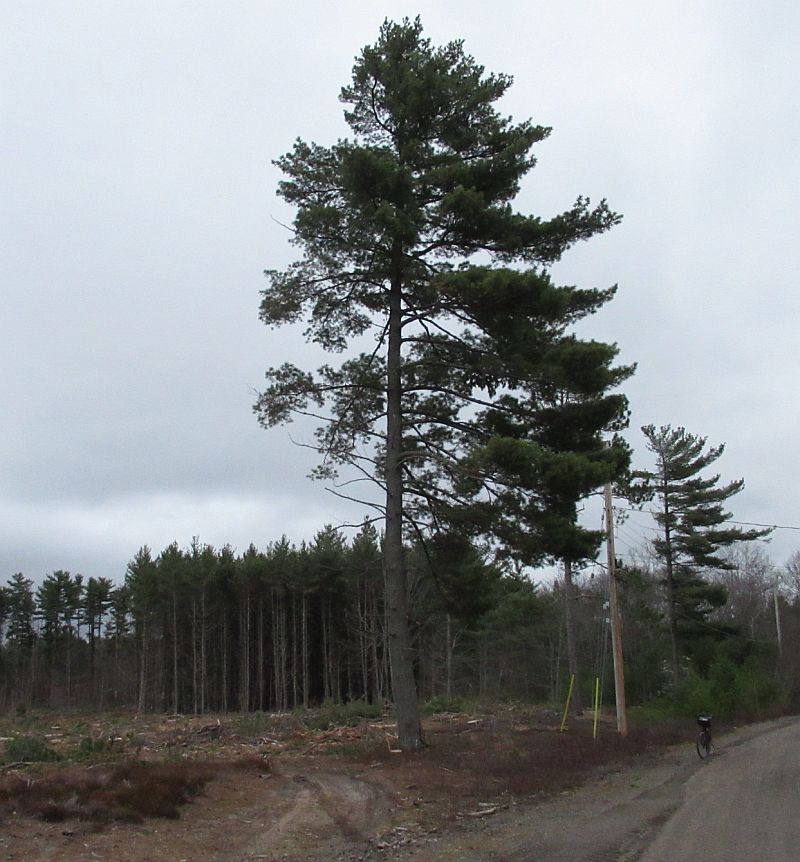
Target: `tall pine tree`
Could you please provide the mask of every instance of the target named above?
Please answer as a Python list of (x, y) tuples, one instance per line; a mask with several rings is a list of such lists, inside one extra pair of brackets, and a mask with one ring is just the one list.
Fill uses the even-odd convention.
[(285, 272), (268, 272), (269, 287), (264, 291), (260, 317), (270, 327), (306, 319), (307, 337), (333, 353), (344, 351), (355, 337), (374, 334), (374, 348), (314, 374), (287, 364), (268, 372), (268, 385), (254, 408), (265, 427), (287, 421), (293, 413), (310, 413), (328, 419), (318, 431), (318, 447), (324, 458), (318, 475), (333, 476), (343, 464), (378, 484), (382, 492), (387, 623), (400, 746), (407, 749), (422, 745), (414, 676), (404, 553), (404, 526), (435, 526), (437, 506), (457, 504), (458, 455), (468, 436), (486, 433), (474, 423), (475, 411), (489, 407), (519, 371), (514, 363), (498, 360), (493, 311), (527, 320), (547, 267), (574, 243), (610, 228), (619, 218), (603, 203), (595, 207), (582, 197), (567, 211), (548, 219), (518, 213), (511, 207), (521, 180), (536, 162), (530, 151), (550, 130), (528, 122), (514, 123), (494, 107), (512, 83), (508, 76), (488, 74), (455, 42), (434, 48), (418, 20), (383, 24), (376, 45), (365, 48), (355, 62), (351, 84), (340, 92), (354, 137), (327, 147), (298, 141), (291, 152), (276, 162), (287, 177), (279, 186), (279, 195), (297, 208), (293, 239), (304, 255)]
[(663, 566), (671, 644), (673, 680), (677, 680), (680, 672), (681, 649), (688, 641), (707, 630), (706, 618), (713, 609), (726, 602), (725, 588), (702, 579), (703, 569), (731, 569), (733, 564), (720, 551), (737, 543), (761, 538), (771, 533), (770, 529), (747, 530), (728, 524), (731, 514), (725, 510), (724, 503), (744, 488), (743, 478), (720, 486), (720, 474), (700, 475), (724, 452), (724, 444), (707, 447), (707, 438), (691, 434), (681, 427), (647, 425), (642, 428), (649, 451), (655, 455), (656, 463), (653, 470), (641, 470), (634, 473), (636, 494), (656, 498), (658, 507), (653, 513), (661, 533), (651, 544)]

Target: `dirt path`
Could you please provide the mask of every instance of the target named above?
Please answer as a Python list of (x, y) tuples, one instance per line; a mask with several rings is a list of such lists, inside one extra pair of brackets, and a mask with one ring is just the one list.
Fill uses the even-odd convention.
[(367, 779), (303, 762), (280, 767), (266, 775), (240, 774), (226, 775), (210, 784), (205, 792), (176, 820), (151, 820), (142, 825), (115, 823), (100, 828), (86, 823), (50, 824), (12, 816), (3, 823), (0, 838), (0, 859), (33, 862), (81, 862), (100, 859), (127, 862), (244, 862), (248, 860), (306, 860), (312, 851), (329, 860), (363, 846), (390, 825), (391, 805), (383, 788)]

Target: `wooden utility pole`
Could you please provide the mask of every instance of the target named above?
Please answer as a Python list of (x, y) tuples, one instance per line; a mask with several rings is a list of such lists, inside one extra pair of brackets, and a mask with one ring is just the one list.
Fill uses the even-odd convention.
[(783, 655), (782, 644), (782, 635), (780, 614), (779, 607), (779, 576), (776, 570), (773, 586), (773, 595), (777, 642), (778, 654), (781, 659)]
[(607, 482), (604, 493), (609, 583), (609, 598), (615, 692), (617, 723), (618, 732), (623, 737), (627, 736), (628, 731), (625, 692), (622, 641), (622, 624), (618, 601), (617, 588), (616, 563), (614, 543), (614, 528), (611, 485)]

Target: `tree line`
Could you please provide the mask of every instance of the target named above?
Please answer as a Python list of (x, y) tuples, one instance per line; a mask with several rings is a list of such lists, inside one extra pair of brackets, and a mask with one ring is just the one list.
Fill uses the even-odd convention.
[[(366, 523), (350, 541), (330, 527), (299, 547), (281, 539), (261, 551), (252, 546), (241, 555), (194, 541), (187, 549), (173, 543), (155, 555), (145, 546), (133, 556), (121, 583), (59, 570), (47, 575), (38, 586), (18, 572), (0, 590), (0, 708), (116, 708), (179, 713), (307, 709), (327, 701), (385, 703), (392, 699), (382, 544), (375, 528)], [(719, 567), (707, 569), (692, 615), (680, 618), (682, 679), (673, 681), (670, 606), (663, 565), (651, 545), (619, 570), (625, 631), (624, 644), (629, 703), (638, 704), (673, 695), (689, 682), (695, 698), (709, 697), (708, 686), (716, 679), (718, 699), (757, 712), (800, 695), (800, 554), (793, 556), (777, 589), (775, 568), (760, 544), (746, 543), (724, 554)], [(407, 547), (414, 673), (421, 699), (448, 705), (463, 699), (517, 699), (555, 705), (563, 701), (570, 672), (564, 611), (567, 598), (562, 574), (551, 583), (540, 587), (512, 566), (489, 563), (456, 537), (427, 546)], [(579, 684), (587, 694), (595, 677), (603, 681), (606, 702), (613, 700), (606, 574), (596, 566), (575, 573), (573, 632)], [(725, 597), (722, 602), (707, 602), (705, 591)]]
[[(144, 546), (131, 558), (123, 583), (58, 570), (46, 576), (38, 587), (18, 572), (0, 591), (0, 623), (2, 627), (0, 704), (7, 709), (19, 706), (122, 706), (145, 710), (180, 712), (285, 710), (316, 705), (326, 700), (385, 702), (391, 695), (382, 549), (376, 530), (367, 523), (349, 542), (331, 527), (321, 530), (313, 541), (296, 546), (281, 538), (262, 552), (252, 546), (238, 556), (229, 546), (218, 550), (195, 540), (188, 549), (173, 543), (156, 555)], [(511, 690), (520, 697), (547, 699), (555, 678), (538, 672), (556, 660), (557, 634), (545, 625), (535, 638), (524, 638), (550, 613), (552, 598), (540, 593), (527, 579), (502, 574), (476, 557), (460, 561), (468, 570), (435, 572), (427, 554), (411, 548), (415, 654), (421, 689), (428, 697), (464, 695), (488, 696)], [(437, 549), (437, 567), (453, 549)], [(538, 663), (520, 662), (522, 655), (538, 655)]]

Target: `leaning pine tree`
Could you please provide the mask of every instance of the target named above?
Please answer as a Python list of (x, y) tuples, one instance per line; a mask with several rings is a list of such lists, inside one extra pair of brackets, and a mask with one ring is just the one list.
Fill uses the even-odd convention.
[(706, 447), (706, 438), (691, 434), (681, 427), (647, 425), (642, 428), (649, 451), (655, 455), (655, 468), (635, 472), (634, 497), (645, 498), (655, 497), (658, 507), (653, 513), (661, 534), (652, 541), (653, 550), (663, 564), (671, 645), (673, 681), (677, 681), (680, 671), (680, 644), (705, 627), (705, 619), (709, 612), (727, 601), (724, 587), (706, 582), (702, 577), (703, 569), (732, 569), (732, 562), (719, 552), (738, 543), (762, 538), (770, 533), (771, 529), (745, 529), (729, 524), (730, 514), (723, 505), (744, 487), (744, 479), (738, 479), (726, 485), (719, 485), (720, 474), (701, 474), (723, 454), (724, 445)]
[[(546, 347), (580, 311), (550, 284), (545, 271), (573, 243), (609, 229), (619, 218), (603, 203), (593, 207), (582, 197), (568, 211), (548, 219), (516, 213), (511, 206), (523, 177), (536, 163), (530, 151), (550, 130), (526, 121), (516, 124), (493, 107), (512, 83), (509, 77), (489, 74), (463, 51), (462, 42), (433, 47), (417, 21), (384, 22), (376, 45), (364, 48), (340, 97), (354, 138), (325, 147), (300, 141), (277, 163), (285, 175), (278, 193), (297, 209), (293, 239), (303, 257), (284, 272), (268, 271), (260, 318), (270, 327), (305, 320), (307, 337), (333, 353), (345, 352), (353, 339), (374, 334), (373, 348), (312, 373), (287, 364), (270, 370), (255, 409), (264, 427), (282, 423), (298, 412), (322, 418), (316, 444), (324, 457), (316, 475), (331, 479), (345, 466), (381, 489), (387, 612), (393, 696), (397, 708), (399, 745), (409, 750), (422, 745), (413, 663), (404, 556), (404, 531), (436, 529), (458, 508), (459, 456), (474, 439), (492, 433), (476, 417), (514, 387), (519, 365), (512, 349), (499, 351), (502, 320), (510, 320), (517, 342), (537, 352), (546, 374)], [(539, 315), (563, 314), (555, 328), (540, 328)]]

